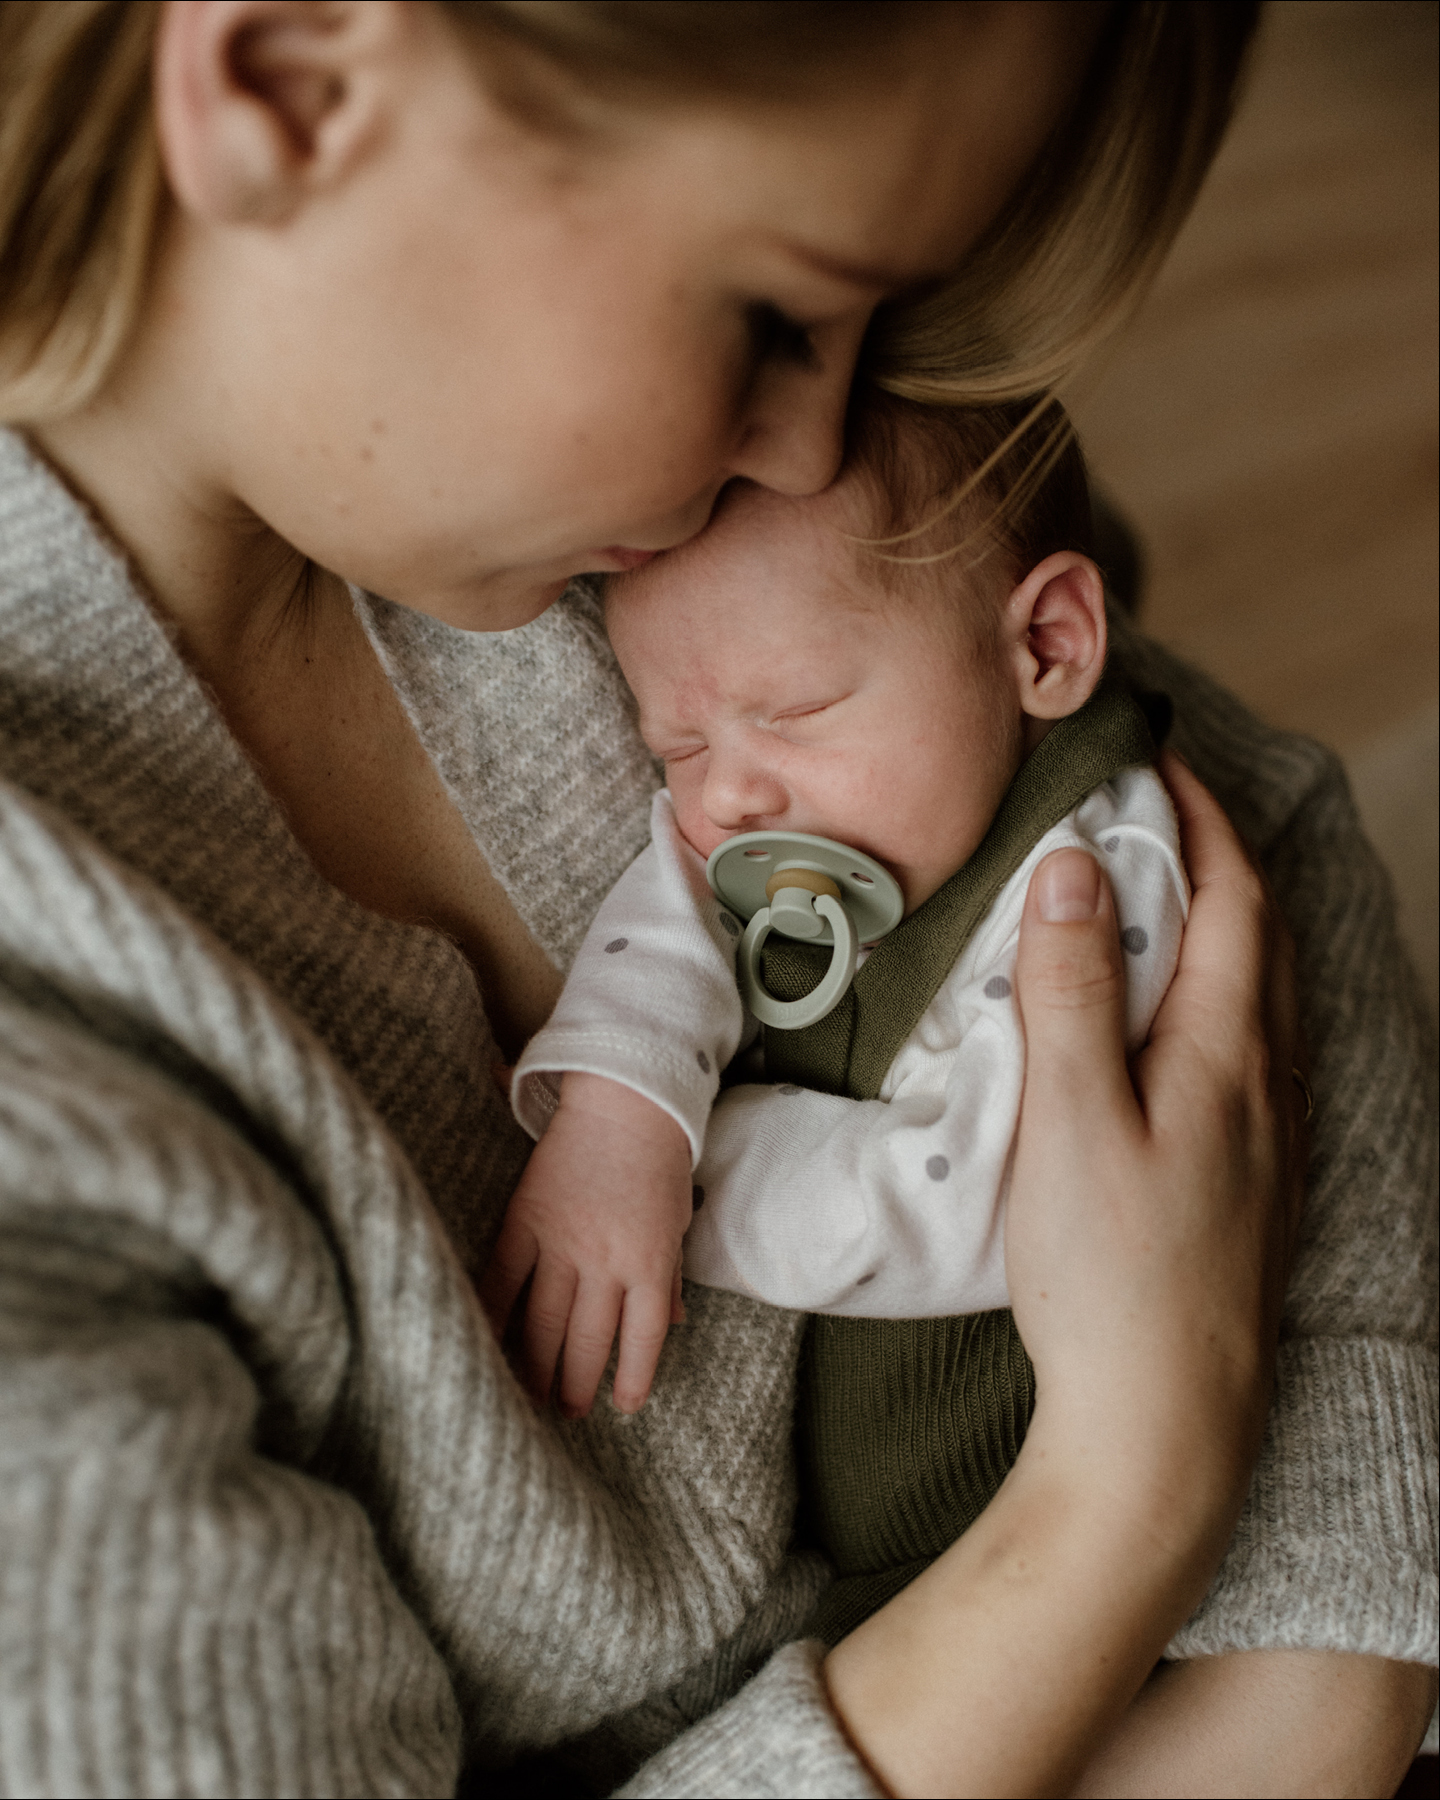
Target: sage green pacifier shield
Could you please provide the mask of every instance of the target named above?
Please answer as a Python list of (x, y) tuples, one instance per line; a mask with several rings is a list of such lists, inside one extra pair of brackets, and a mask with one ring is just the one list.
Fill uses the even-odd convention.
[[(720, 846), (709, 859), (706, 872), (713, 891), (724, 904), (749, 922), (738, 951), (737, 970), (742, 995), (753, 1014), (768, 1026), (795, 1030), (824, 1018), (840, 1000), (854, 976), (859, 945), (873, 943), (895, 928), (904, 914), (903, 896), (893, 877), (875, 859), (833, 840), (805, 834), (764, 831), (739, 835)], [(767, 993), (760, 978), (758, 957), (771, 930), (798, 940), (834, 946), (830, 967), (817, 988), (797, 1001), (784, 1002)]]

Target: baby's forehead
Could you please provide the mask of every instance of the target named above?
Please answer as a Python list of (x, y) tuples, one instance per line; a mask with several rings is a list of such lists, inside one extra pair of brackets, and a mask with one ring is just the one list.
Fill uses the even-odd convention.
[[(953, 625), (980, 628), (988, 613), (983, 596), (994, 586), (984, 558), (936, 559), (894, 527), (894, 505), (875, 470), (852, 463), (822, 492), (793, 497), (743, 481), (724, 489), (707, 526), (695, 538), (628, 575), (607, 582), (608, 613), (654, 618), (672, 605), (704, 616), (703, 636), (724, 638), (754, 625), (757, 614), (769, 625), (797, 624), (802, 613), (815, 614), (814, 622), (831, 628), (842, 611), (885, 612), (901, 631), (929, 620), (937, 603), (953, 614)], [(779, 602), (777, 617), (766, 619), (766, 607)]]
[(712, 572), (734, 562), (748, 566), (767, 556), (797, 572), (813, 569), (818, 584), (832, 589), (837, 581), (855, 600), (880, 599), (912, 583), (917, 593), (924, 584), (925, 569), (903, 559), (904, 545), (887, 543), (888, 501), (873, 472), (863, 468), (846, 468), (827, 488), (813, 495), (789, 496), (748, 483), (733, 493), (725, 492), (708, 528), (694, 542), (698, 562), (707, 562)]

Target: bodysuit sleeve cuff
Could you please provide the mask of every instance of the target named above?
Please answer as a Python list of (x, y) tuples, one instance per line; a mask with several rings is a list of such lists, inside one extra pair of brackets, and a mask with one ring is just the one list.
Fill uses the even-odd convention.
[(732, 1058), (743, 1034), (744, 1014), (736, 986), (735, 952), (741, 926), (710, 892), (703, 861), (680, 834), (668, 793), (660, 793), (652, 809), (652, 842), (608, 895), (585, 938), (550, 1021), (527, 1046), (516, 1067), (511, 1098), (517, 1119), (532, 1136), (540, 1137), (554, 1113), (564, 1072), (585, 1072), (611, 1079), (641, 1094), (676, 1120), (690, 1141), (692, 1167), (702, 1152), (709, 1113), (718, 1090), (720, 1071)]

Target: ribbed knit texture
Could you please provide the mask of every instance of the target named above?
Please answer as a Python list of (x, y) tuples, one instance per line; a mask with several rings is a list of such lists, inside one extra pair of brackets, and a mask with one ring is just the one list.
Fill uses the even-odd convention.
[[(838, 1575), (807, 1628), (832, 1645), (891, 1598), (973, 1523), (994, 1496), (1019, 1452), (1034, 1405), (1035, 1375), (1008, 1308), (971, 1316), (914, 1320), (812, 1317), (802, 1353), (797, 1414), (803, 1513), (814, 1540), (834, 1563)], [(876, 949), (856, 978), (838, 1027), (827, 1031), (835, 1015), (803, 1031), (766, 1031), (767, 1073), (862, 1101), (878, 1098), (886, 1073), (1003, 888), (1042, 837), (1100, 784), (1155, 755), (1150, 731), (1135, 701), (1120, 691), (1102, 691), (1077, 713), (1058, 722), (1023, 763), (985, 837), (965, 865)], [(794, 980), (799, 958), (775, 977)]]
[[(0, 433), (0, 1792), (11, 1794), (445, 1794), (459, 1771), (568, 1739), (602, 1747), (609, 1780), (653, 1754), (635, 1793), (874, 1793), (827, 1708), (811, 1645), (764, 1660), (813, 1605), (821, 1577), (812, 1559), (786, 1558), (796, 1495), (790, 1438), (799, 1321), (736, 1297), (692, 1288), (647, 1410), (625, 1423), (603, 1406), (583, 1428), (536, 1419), (495, 1351), (468, 1284), (526, 1148), (488, 1077), (492, 1043), (468, 964), (440, 934), (375, 919), (321, 880), (112, 548), (13, 434)], [(1224, 696), (1168, 663), (1145, 681), (1176, 696), (1184, 746), (1260, 845), (1298, 929), (1318, 1098), (1317, 1177), (1273, 1428), (1235, 1547), (1184, 1642), (1194, 1650), (1286, 1641), (1434, 1656), (1433, 1290), (1417, 1259), (1433, 1240), (1433, 1090), (1384, 881), (1360, 838), (1333, 758), (1261, 728)], [(589, 604), (578, 594), (522, 634), (474, 639), (376, 604), (371, 629), (422, 739), (522, 915), (560, 965), (643, 833), (653, 775)]]
[(823, 1547), (838, 1571), (805, 1629), (832, 1645), (917, 1576), (980, 1516), (1019, 1454), (1035, 1401), (1034, 1372), (1008, 1308), (960, 1317), (907, 1320), (812, 1317), (802, 1352), (797, 1423), (805, 1532)]
[[(668, 1344), (653, 1404), (633, 1422), (602, 1408), (582, 1427), (537, 1420), (500, 1360), (460, 1263), (478, 1264), (529, 1146), (488, 1076), (496, 1054), (468, 963), (445, 937), (371, 916), (321, 880), (113, 551), (13, 435), (0, 436), (0, 796), (0, 1793), (441, 1794), (461, 1767), (556, 1742), (664, 1691), (749, 1623), (753, 1665), (803, 1618), (786, 1552), (795, 1501), (789, 1430), (799, 1321), (733, 1296), (696, 1291)], [(485, 851), (557, 962), (645, 833), (653, 776), (592, 609), (580, 595), (516, 640), (444, 633), (377, 606), (390, 666), (428, 671), (432, 712), (405, 693), (441, 769), (466, 782), (466, 816), (485, 818), (492, 767), (513, 828)], [(785, 1724), (750, 1733), (756, 1766), (799, 1781), (814, 1749)], [(847, 1762), (852, 1793), (873, 1791), (818, 1700), (827, 1769)], [(817, 1588), (813, 1561), (801, 1565), (805, 1608)]]

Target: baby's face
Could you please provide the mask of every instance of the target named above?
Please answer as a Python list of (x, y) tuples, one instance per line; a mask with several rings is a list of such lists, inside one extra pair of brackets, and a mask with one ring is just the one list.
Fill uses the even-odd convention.
[(644, 739), (664, 761), (681, 831), (702, 856), (740, 831), (784, 829), (836, 838), (877, 858), (899, 881), (909, 912), (925, 901), (976, 849), (1023, 757), (1025, 720), (1001, 646), (1003, 596), (957, 572), (946, 594), (920, 572), (886, 592), (846, 534), (866, 535), (868, 509), (848, 483), (799, 502), (756, 487), (739, 489), (699, 537), (608, 586), (606, 623), (622, 668), (639, 702)]

